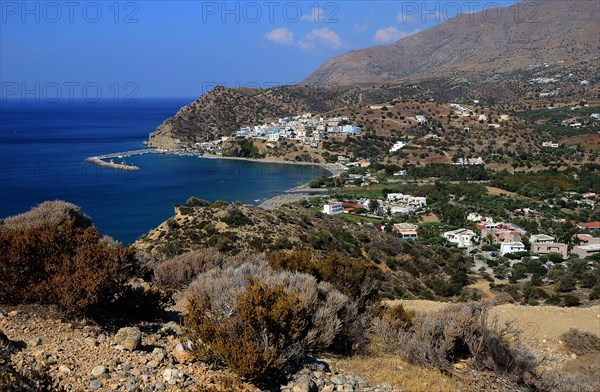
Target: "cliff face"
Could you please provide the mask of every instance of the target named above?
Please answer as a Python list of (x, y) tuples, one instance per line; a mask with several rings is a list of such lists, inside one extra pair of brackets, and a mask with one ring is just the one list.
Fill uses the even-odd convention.
[(389, 46), (379, 46), (349, 52), (331, 59), (322, 65), (300, 84), (311, 86), (344, 85), (358, 83), (379, 83), (399, 80), (408, 76), (438, 74), (445, 71), (459, 71), (479, 73), (505, 73), (535, 65), (559, 61), (574, 62), (597, 57), (600, 51), (600, 2), (593, 0), (563, 1), (548, 1), (526, 0), (495, 12), (491, 11), (457, 17), (429, 29), (404, 38)]

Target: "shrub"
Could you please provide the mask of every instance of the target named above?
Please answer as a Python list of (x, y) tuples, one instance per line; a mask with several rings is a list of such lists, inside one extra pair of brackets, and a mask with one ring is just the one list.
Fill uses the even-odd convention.
[(268, 255), (269, 264), (272, 268), (309, 273), (319, 280), (331, 283), (336, 289), (353, 298), (364, 308), (369, 301), (373, 299), (377, 291), (381, 277), (379, 269), (373, 264), (361, 259), (344, 257), (335, 252), (328, 253), (321, 257), (314, 256), (308, 251), (303, 250), (299, 251), (276, 251)]
[(392, 306), (388, 306), (380, 302), (371, 308), (371, 312), (374, 317), (380, 318), (395, 328), (398, 327), (406, 330), (412, 327), (415, 316), (415, 312), (411, 310), (406, 310), (402, 304)]
[(76, 226), (73, 221), (68, 221), (58, 226), (46, 225), (34, 228), (13, 230), (0, 233), (0, 254), (4, 255), (0, 261), (0, 303), (55, 303), (68, 313), (79, 313), (103, 302), (109, 302), (123, 290), (124, 284), (131, 275), (135, 260), (133, 251), (122, 247), (107, 238), (102, 238), (92, 226), (84, 230)]
[(230, 226), (237, 227), (245, 225), (248, 225), (253, 223), (251, 219), (244, 214), (241, 209), (235, 207), (229, 210), (228, 210), (225, 216), (221, 218), (221, 221), (225, 223)]
[(563, 342), (565, 346), (570, 352), (578, 355), (589, 354), (600, 354), (600, 337), (592, 333), (582, 331), (572, 328), (570, 330), (562, 334), (560, 338)]
[(184, 253), (167, 260), (161, 263), (154, 268), (154, 281), (158, 287), (165, 290), (172, 291), (181, 290), (187, 287), (195, 278), (199, 274), (216, 267), (221, 267), (226, 264), (229, 265), (237, 265), (241, 264), (240, 257), (234, 257), (226, 256), (213, 248), (206, 248)]
[(565, 306), (570, 307), (575, 307), (580, 305), (581, 303), (578, 297), (571, 295), (565, 295), (563, 298)]
[(186, 206), (191, 207), (206, 207), (210, 206), (210, 202), (206, 200), (200, 199), (196, 197), (191, 197), (189, 198), (188, 198), (185, 204)]
[(44, 202), (24, 213), (6, 218), (0, 221), (0, 232), (38, 228), (45, 226), (58, 226), (71, 221), (75, 227), (82, 228), (86, 228), (92, 225), (91, 219), (81, 211), (80, 207), (73, 204), (62, 201), (49, 201)]
[(201, 297), (192, 297), (187, 308), (186, 324), (194, 345), (196, 355), (211, 361), (221, 361), (239, 375), (252, 380), (266, 381), (274, 377), (302, 354), (300, 341), (306, 336), (308, 326), (306, 319), (306, 310), (299, 296), (293, 293), (286, 293), (282, 286), (272, 286), (250, 277), (244, 291), (238, 294), (236, 306), (233, 310), (234, 316), (215, 322), (214, 317), (218, 317), (218, 310), (211, 307), (211, 301)]
[(597, 392), (599, 379), (598, 381), (597, 373), (592, 375), (575, 372), (566, 371), (562, 369), (558, 369), (550, 372), (546, 372), (541, 379), (536, 382), (537, 390), (557, 392)]
[(557, 280), (555, 287), (557, 291), (564, 292), (569, 292), (575, 290), (577, 281), (573, 274), (569, 272), (567, 272), (560, 275)]
[(495, 320), (488, 320), (488, 306), (480, 303), (470, 305), (454, 306), (435, 312), (420, 315), (414, 318), (413, 326), (407, 330), (397, 327), (383, 319), (375, 320), (376, 332), (382, 335), (388, 350), (400, 355), (403, 359), (422, 365), (448, 369), (452, 363), (462, 359), (471, 359), (483, 368), (507, 375), (517, 382), (522, 382), (527, 375), (532, 374), (536, 365), (535, 357), (522, 346), (517, 339), (519, 333), (509, 324), (502, 326)]
[[(286, 372), (289, 367), (306, 353), (331, 352), (349, 353), (360, 349), (364, 344), (364, 315), (359, 314), (357, 305), (345, 295), (341, 293), (325, 282), (318, 283), (314, 277), (306, 274), (271, 270), (264, 260), (257, 260), (239, 266), (212, 270), (199, 275), (184, 293), (182, 298), (188, 310), (185, 322), (186, 333), (195, 346), (195, 353), (200, 359), (225, 363), (247, 378), (268, 379), (277, 371)], [(238, 353), (225, 354), (227, 346), (229, 351)]]

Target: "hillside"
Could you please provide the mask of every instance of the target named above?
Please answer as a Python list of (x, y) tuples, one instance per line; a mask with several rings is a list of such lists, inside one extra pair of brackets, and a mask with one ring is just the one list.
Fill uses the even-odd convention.
[[(520, 70), (498, 76), (484, 77), (471, 74), (410, 78), (396, 83), (344, 86), (321, 88), (302, 86), (283, 86), (266, 89), (228, 88), (219, 86), (182, 108), (173, 116), (165, 120), (149, 137), (149, 147), (172, 149), (198, 142), (205, 142), (223, 136), (230, 136), (242, 127), (255, 125), (276, 120), (281, 117), (296, 115), (307, 112), (326, 115), (343, 115), (355, 112), (354, 120), (358, 126), (365, 127), (370, 125), (361, 119), (363, 113), (369, 110), (369, 106), (403, 100), (432, 100), (440, 103), (455, 102), (469, 102), (476, 99), (489, 104), (505, 104), (515, 111), (522, 111), (529, 107), (546, 107), (552, 102), (568, 104), (582, 99), (595, 100), (599, 92), (598, 73), (600, 69), (600, 60), (572, 64), (557, 63)], [(551, 98), (541, 98), (539, 94), (553, 92)], [(385, 124), (386, 131), (395, 124)], [(378, 124), (371, 122), (377, 129)], [(588, 80), (588, 84), (580, 83)]]
[(404, 38), (389, 46), (379, 46), (347, 52), (326, 62), (299, 84), (317, 86), (348, 85), (358, 83), (383, 83), (417, 75), (449, 75), (453, 72), (484, 74), (490, 75), (507, 73), (517, 70), (523, 70), (546, 63), (560, 62), (573, 63), (598, 57), (600, 37), (600, 3), (592, 0), (570, 1), (544, 1), (526, 0), (520, 3), (493, 12), (462, 15), (426, 30)]
[(471, 260), (455, 249), (434, 246), (430, 247), (404, 241), (393, 235), (378, 232), (374, 226), (362, 226), (310, 211), (298, 206), (283, 206), (274, 211), (267, 211), (257, 208), (216, 203), (210, 206), (176, 206), (174, 216), (138, 240), (134, 245), (138, 250), (145, 251), (153, 259), (159, 261), (194, 250), (212, 247), (223, 253), (249, 255), (280, 250), (307, 249), (314, 254), (325, 256), (335, 252), (344, 257), (358, 258), (377, 271), (377, 280), (381, 282), (381, 294), (388, 297), (415, 297), (424, 298), (458, 294), (462, 284), (466, 284), (468, 266)]

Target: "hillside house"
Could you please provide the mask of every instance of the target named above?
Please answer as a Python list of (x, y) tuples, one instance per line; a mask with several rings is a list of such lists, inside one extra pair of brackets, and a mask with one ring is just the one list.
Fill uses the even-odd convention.
[(324, 204), (322, 212), (328, 215), (336, 215), (344, 212), (344, 207), (343, 209), (342, 203), (335, 201), (329, 201), (328, 203)]
[(560, 254), (564, 258), (568, 258), (568, 249), (567, 244), (562, 243), (548, 242), (537, 242), (531, 244), (531, 250), (533, 253), (544, 254), (549, 254), (553, 253)]
[(554, 242), (555, 238), (551, 236), (544, 234), (535, 234), (537, 235), (532, 235), (530, 238), (530, 242), (533, 243), (550, 243)]
[(582, 259), (596, 255), (596, 254), (600, 254), (600, 243), (596, 244), (592, 244), (584, 245), (573, 246), (572, 253), (577, 255), (578, 257)]
[(426, 197), (422, 197), (407, 195), (400, 193), (388, 193), (387, 196), (387, 201), (390, 203), (395, 203), (402, 204), (414, 207), (421, 207), (426, 205), (427, 201)]
[(586, 234), (574, 234), (573, 237), (579, 241), (581, 245), (585, 245), (600, 244), (600, 238), (591, 236), (592, 235)]
[(406, 143), (402, 141), (399, 141), (395, 143), (389, 150), (390, 153), (393, 153), (401, 149), (407, 145)]
[(445, 232), (443, 233), (443, 237), (451, 243), (457, 244), (459, 248), (471, 247), (478, 238), (476, 234), (471, 230), (462, 228), (456, 230)]
[(584, 230), (600, 230), (600, 222), (581, 222), (577, 224), (577, 227)]
[(521, 242), (506, 242), (501, 244), (500, 253), (503, 256), (509, 253), (525, 252), (525, 247), (523, 243)]
[(414, 239), (418, 238), (418, 234), (417, 232), (418, 226), (414, 224), (406, 223), (397, 223), (399, 224), (394, 224), (392, 227), (392, 231), (398, 234), (404, 239)]

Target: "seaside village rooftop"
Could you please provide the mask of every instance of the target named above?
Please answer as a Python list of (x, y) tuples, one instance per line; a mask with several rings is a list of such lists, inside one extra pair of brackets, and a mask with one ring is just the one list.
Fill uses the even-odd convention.
[[(475, 213), (471, 213), (467, 216), (467, 220), (474, 229), (463, 227), (441, 233), (441, 237), (460, 248), (470, 250), (484, 243), (497, 245), (498, 249), (497, 255), (502, 256), (524, 252), (540, 255), (558, 254), (565, 260), (571, 253), (583, 259), (600, 253), (600, 239), (587, 234), (574, 234), (573, 238), (579, 243), (569, 251), (568, 244), (556, 241), (555, 237), (542, 233), (530, 235), (526, 230), (512, 223), (506, 222), (496, 222), (491, 218)], [(385, 199), (361, 199), (354, 201), (340, 201), (333, 199), (324, 201), (322, 212), (327, 215), (350, 214), (380, 219), (385, 216), (398, 216), (403, 215), (407, 217), (413, 214), (426, 214), (427, 198), (398, 193), (388, 193)], [(419, 225), (406, 222), (390, 225), (387, 229), (383, 225), (377, 226), (379, 231), (390, 231), (405, 239), (419, 239)], [(600, 230), (600, 223), (596, 222), (576, 223), (577, 228), (588, 230)], [(526, 240), (530, 245), (525, 245)]]
[(333, 134), (360, 135), (361, 132), (359, 127), (348, 123), (348, 117), (335, 117), (331, 118), (315, 117), (310, 113), (305, 113), (297, 116), (280, 118), (277, 122), (266, 123), (249, 127), (243, 127), (235, 133), (235, 137), (244, 137), (261, 139), (271, 141), (277, 141), (281, 138), (295, 140), (308, 144), (320, 142), (326, 134)]

